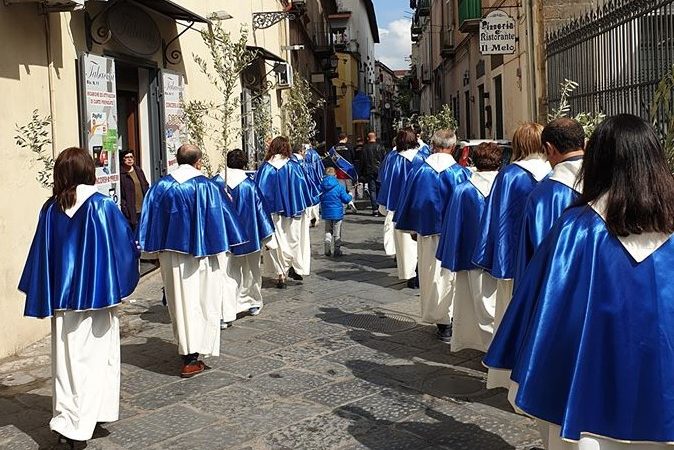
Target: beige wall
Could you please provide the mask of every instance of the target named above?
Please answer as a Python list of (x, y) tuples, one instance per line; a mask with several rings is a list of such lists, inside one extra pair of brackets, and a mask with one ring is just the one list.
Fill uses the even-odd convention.
[[(23, 318), (24, 297), (16, 288), (34, 232), (39, 209), (50, 194), (35, 179), (39, 166), (33, 163), (29, 152), (18, 149), (14, 142), (15, 124), (26, 124), (35, 108), (43, 116), (52, 114), (54, 123), (53, 150), (55, 154), (69, 146), (79, 145), (79, 131), (76, 62), (78, 55), (85, 50), (84, 12), (39, 15), (36, 4), (6, 6), (0, 2), (0, 40), (5, 43), (0, 51), (0, 89), (5, 107), (0, 110), (0, 145), (3, 161), (0, 167), (0, 230), (2, 237), (0, 268), (0, 352), (0, 357), (9, 355), (49, 333), (49, 321)], [(248, 26), (251, 45), (261, 46), (282, 57), (288, 59), (281, 46), (287, 45), (287, 24), (282, 22), (266, 30), (253, 33), (251, 23), (253, 11), (273, 11), (281, 8), (277, 0), (241, 0), (234, 2), (224, 2), (217, 0), (185, 0), (178, 2), (205, 17), (215, 11), (224, 9), (235, 18), (222, 23), (236, 36), (242, 23)], [(193, 62), (192, 53), (206, 56), (206, 50), (197, 31), (187, 31), (179, 40), (184, 62), (166, 68), (185, 74), (187, 83), (186, 94), (188, 100), (216, 98), (214, 89)], [(167, 42), (184, 28), (163, 16), (152, 14)], [(276, 128), (280, 128), (280, 97), (272, 90), (272, 111)], [(105, 49), (95, 46), (91, 53), (101, 54), (105, 51), (122, 51), (111, 42)], [(159, 51), (152, 59), (158, 68), (163, 66), (162, 55)], [(198, 24), (196, 29), (202, 29), (206, 25)], [(50, 72), (52, 90), (50, 98)], [(47, 57), (50, 48), (51, 58)]]

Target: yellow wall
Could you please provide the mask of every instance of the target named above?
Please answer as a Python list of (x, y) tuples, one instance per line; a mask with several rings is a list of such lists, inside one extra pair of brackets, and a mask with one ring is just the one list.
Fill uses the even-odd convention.
[[(0, 2), (0, 40), (5, 44), (0, 51), (0, 90), (5, 107), (0, 110), (0, 147), (2, 154), (0, 170), (0, 231), (2, 237), (0, 251), (0, 290), (3, 294), (0, 298), (0, 357), (9, 355), (49, 333), (49, 321), (23, 318), (24, 296), (16, 289), (34, 231), (40, 207), (51, 193), (35, 180), (39, 166), (33, 162), (30, 152), (18, 149), (14, 142), (15, 124), (26, 124), (35, 108), (43, 117), (52, 113), (54, 124), (54, 143), (51, 150), (54, 154), (67, 147), (79, 145), (79, 132), (76, 60), (85, 49), (84, 11), (39, 16), (36, 4), (6, 6)], [(249, 27), (249, 44), (261, 46), (284, 58), (289, 59), (281, 47), (287, 45), (287, 24), (282, 22), (266, 30), (260, 30), (253, 34), (251, 23), (253, 11), (273, 11), (279, 8), (277, 0), (242, 0), (235, 2), (224, 2), (217, 0), (185, 0), (178, 2), (203, 16), (209, 16), (214, 11), (224, 9), (235, 18), (221, 23), (237, 37), (242, 22)], [(185, 74), (187, 83), (186, 99), (217, 99), (216, 92), (193, 62), (192, 53), (206, 56), (206, 50), (197, 31), (187, 31), (179, 40), (184, 62), (165, 68)], [(184, 29), (162, 15), (151, 14), (159, 27), (166, 42)], [(281, 97), (272, 90), (272, 110), (275, 126), (280, 129), (279, 112)], [(105, 49), (95, 46), (91, 53), (102, 54), (104, 50), (120, 51), (111, 41)], [(152, 59), (159, 68), (163, 66), (161, 50)], [(52, 76), (52, 93), (50, 101), (49, 72)], [(89, 2), (94, 8), (106, 5)], [(200, 24), (195, 27), (202, 30), (206, 25)], [(50, 48), (51, 58), (47, 57)]]
[[(338, 99), (338, 104), (335, 110), (336, 127), (341, 129), (341, 131), (349, 135), (351, 144), (355, 141), (354, 133), (355, 129), (352, 119), (352, 102), (358, 87), (358, 60), (352, 55), (348, 53), (338, 53), (339, 60), (338, 71), (338, 77), (333, 79), (333, 83), (336, 87)], [(342, 96), (342, 83), (347, 86), (346, 95)]]

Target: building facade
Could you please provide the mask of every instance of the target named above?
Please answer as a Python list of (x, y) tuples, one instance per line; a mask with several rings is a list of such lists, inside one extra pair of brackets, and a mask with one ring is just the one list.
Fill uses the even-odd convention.
[(396, 100), (398, 93), (398, 85), (400, 81), (398, 77), (394, 71), (378, 60), (376, 63), (376, 71), (375, 92), (373, 104), (373, 125), (372, 129), (376, 132), (381, 142), (388, 145), (393, 141), (395, 127), (400, 117), (400, 113), (396, 104)]

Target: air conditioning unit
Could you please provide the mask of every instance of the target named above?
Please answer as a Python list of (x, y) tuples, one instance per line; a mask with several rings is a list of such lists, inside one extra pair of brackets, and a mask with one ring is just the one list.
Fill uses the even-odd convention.
[(287, 89), (293, 87), (293, 71), (292, 67), (289, 63), (285, 62), (280, 62), (275, 65), (274, 70), (276, 74), (276, 85), (277, 89)]

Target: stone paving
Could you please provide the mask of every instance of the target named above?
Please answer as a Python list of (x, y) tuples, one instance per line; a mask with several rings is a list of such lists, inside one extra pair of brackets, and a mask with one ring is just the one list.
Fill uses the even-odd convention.
[[(275, 290), (270, 280), (265, 280), (265, 306), (258, 317), (243, 317), (222, 334), (221, 356), (205, 360), (210, 370), (187, 381), (178, 377), (180, 361), (173, 343), (168, 313), (161, 303), (161, 280), (157, 272), (145, 276), (129, 303), (122, 307), (122, 383), (121, 420), (98, 428), (93, 439), (77, 448), (106, 449), (138, 448), (159, 449), (495, 449), (530, 449), (542, 446), (531, 420), (513, 413), (504, 390), (486, 391), (480, 352), (449, 353), (449, 347), (435, 339), (433, 327), (419, 322), (418, 291), (408, 289), (395, 276), (394, 261), (384, 255), (380, 236), (383, 219), (369, 216), (369, 210), (347, 217), (343, 228), (344, 256), (336, 260), (322, 256), (322, 226), (312, 230), (312, 275), (301, 282), (292, 282), (287, 290)], [(0, 449), (58, 448), (55, 437), (48, 429), (51, 408), (49, 338), (0, 363)]]

